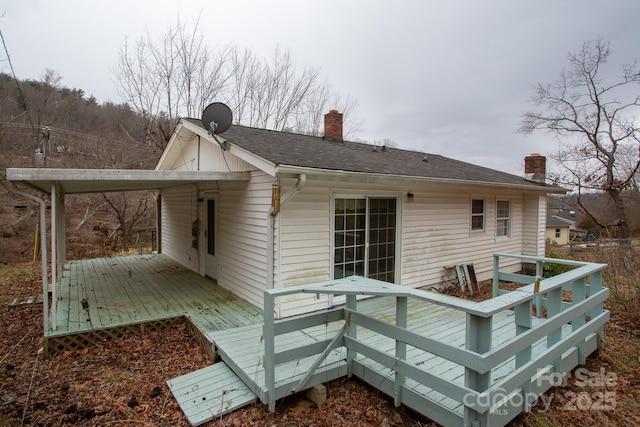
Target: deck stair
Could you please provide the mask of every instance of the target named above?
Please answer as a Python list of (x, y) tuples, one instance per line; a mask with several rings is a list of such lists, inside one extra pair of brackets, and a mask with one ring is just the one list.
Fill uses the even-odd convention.
[[(220, 358), (218, 362), (210, 366), (170, 380), (166, 382), (192, 426), (196, 426), (252, 403), (258, 398), (264, 402), (268, 400), (265, 378), (263, 359), (264, 354), (263, 325), (258, 324), (218, 331), (199, 329), (206, 337), (208, 341), (215, 343), (215, 353)], [(276, 393), (277, 399), (347, 375), (346, 350), (341, 347), (329, 349), (325, 358), (321, 360), (315, 374), (306, 379), (306, 375), (313, 363), (318, 361), (318, 356), (301, 357), (279, 366), (276, 375)], [(328, 324), (290, 332), (280, 337), (278, 344), (280, 350), (294, 349), (305, 343), (328, 347), (324, 339), (334, 337), (344, 327), (344, 322), (333, 322)]]
[(252, 403), (256, 400), (256, 396), (242, 380), (223, 362), (220, 361), (207, 367), (167, 381), (169, 387), (183, 412), (193, 426), (197, 426)]

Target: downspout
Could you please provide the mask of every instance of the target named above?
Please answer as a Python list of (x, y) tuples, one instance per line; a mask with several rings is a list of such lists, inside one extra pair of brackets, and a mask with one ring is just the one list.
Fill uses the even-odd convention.
[(280, 198), (280, 187), (274, 184), (272, 190), (272, 204), (268, 210), (267, 243), (267, 289), (274, 289), (274, 259), (275, 247), (274, 236), (275, 218), (280, 211), (281, 206), (291, 199), (304, 188), (306, 181), (306, 174), (299, 174), (298, 179), (295, 185)]
[(56, 287), (58, 283), (58, 252), (59, 248), (58, 241), (59, 222), (58, 215), (58, 196), (59, 198), (58, 184), (54, 182), (51, 187), (51, 258), (52, 280), (52, 296), (51, 313), (50, 317), (53, 331), (56, 329), (57, 321), (56, 304), (57, 306), (57, 294)]
[(13, 191), (18, 194), (26, 198), (36, 202), (40, 205), (40, 232), (44, 234), (40, 239), (41, 246), (42, 276), (43, 298), (43, 316), (44, 334), (49, 330), (49, 309), (48, 286), (47, 254), (46, 235), (46, 205), (44, 201), (37, 197), (19, 190), (14, 186)]

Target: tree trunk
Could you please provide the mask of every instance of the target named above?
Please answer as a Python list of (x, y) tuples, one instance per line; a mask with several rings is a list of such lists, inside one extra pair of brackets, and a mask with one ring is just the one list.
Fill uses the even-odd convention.
[(624, 207), (624, 204), (619, 192), (615, 190), (611, 190), (608, 192), (614, 203), (616, 215), (616, 224), (618, 225), (619, 237), (621, 239), (627, 239), (630, 237), (629, 232), (629, 228)]

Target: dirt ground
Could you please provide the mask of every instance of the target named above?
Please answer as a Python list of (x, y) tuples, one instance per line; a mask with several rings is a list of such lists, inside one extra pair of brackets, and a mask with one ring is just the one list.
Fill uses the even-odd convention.
[[(37, 266), (27, 265), (19, 269), (0, 268), (0, 426), (187, 426), (188, 423), (166, 385), (167, 380), (205, 366), (209, 363), (204, 353), (188, 333), (185, 326), (176, 326), (166, 331), (105, 342), (84, 350), (54, 355), (48, 359), (39, 354), (42, 332), (42, 304), (9, 305), (15, 297), (40, 294), (41, 284)], [(578, 387), (571, 379), (566, 387), (553, 388), (548, 394), (553, 397), (548, 410), (539, 402), (530, 413), (517, 417), (511, 425), (545, 426), (560, 425), (584, 426), (597, 425), (640, 426), (640, 338), (637, 332), (623, 326), (623, 321), (615, 316), (606, 329), (607, 343), (597, 359), (589, 359), (586, 368), (591, 372), (605, 371), (616, 375), (615, 386), (606, 389)], [(328, 401), (319, 408), (298, 395), (278, 402), (276, 411), (270, 414), (264, 405), (257, 403), (206, 424), (212, 426), (433, 426), (436, 425), (404, 408), (396, 409), (387, 397), (357, 381), (336, 381), (328, 385)], [(601, 391), (613, 393), (615, 408), (585, 409), (584, 396), (598, 396)]]

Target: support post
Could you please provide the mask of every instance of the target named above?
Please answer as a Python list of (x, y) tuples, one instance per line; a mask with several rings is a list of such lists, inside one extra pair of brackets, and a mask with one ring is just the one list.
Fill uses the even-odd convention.
[(264, 323), (263, 327), (264, 349), (264, 360), (263, 360), (265, 372), (265, 384), (268, 408), (270, 412), (274, 412), (276, 399), (275, 392), (275, 301), (275, 297), (267, 289), (264, 294)]
[[(481, 317), (467, 312), (466, 319), (466, 349), (479, 354), (483, 354), (491, 350), (492, 332), (492, 317)], [(468, 367), (465, 370), (465, 386), (479, 392), (483, 392), (487, 390), (491, 381), (491, 371), (482, 374)], [(471, 408), (465, 406), (464, 411), (464, 425), (477, 425), (480, 427), (487, 427), (489, 411), (480, 413)]]
[[(589, 276), (589, 296), (594, 295), (602, 290), (602, 270), (595, 272)], [(599, 303), (590, 310), (589, 313), (590, 318), (593, 319), (601, 314), (604, 310), (603, 303)], [(604, 344), (604, 328), (599, 328), (597, 334), (597, 339), (598, 349), (603, 348)]]
[(493, 298), (498, 296), (499, 288), (499, 256), (498, 256), (494, 254), (493, 257), (493, 271), (492, 290), (492, 294)]
[[(547, 319), (550, 319), (560, 313), (562, 309), (562, 286), (547, 292)], [(562, 326), (550, 332), (547, 337), (547, 349), (560, 341), (562, 337)], [(560, 359), (554, 360), (554, 370), (557, 372), (561, 372)]]
[[(538, 318), (542, 318), (543, 301), (542, 296), (539, 294), (535, 296), (536, 316)], [(544, 276), (544, 265), (542, 261), (536, 261), (536, 278), (539, 277), (542, 279)]]
[[(407, 329), (408, 302), (408, 298), (403, 296), (401, 297), (396, 297), (396, 326), (403, 329)], [(395, 377), (395, 386), (394, 403), (397, 408), (402, 405), (402, 389), (405, 383), (406, 377), (405, 375), (401, 374), (396, 370)], [(407, 357), (406, 352), (407, 344), (396, 339), (395, 348), (396, 358), (398, 362), (405, 361)]]
[[(357, 357), (357, 353), (349, 347), (347, 343), (347, 369), (348, 377), (351, 378), (353, 371), (353, 360)], [(357, 338), (357, 326), (351, 322), (351, 317), (349, 312), (345, 321), (349, 323), (347, 330), (347, 336), (355, 341)], [(357, 311), (357, 300), (356, 295), (350, 294), (346, 296), (346, 307), (348, 310)]]
[(57, 318), (56, 312), (53, 308), (56, 304), (56, 297), (57, 299), (56, 291), (58, 279), (58, 268), (57, 255), (59, 247), (57, 243), (58, 235), (57, 237), (58, 227), (58, 203), (57, 184), (54, 182), (51, 187), (51, 267), (52, 307), (50, 315), (52, 329), (56, 329)]
[[(531, 299), (519, 304), (514, 307), (515, 315), (516, 335), (519, 335), (531, 329), (532, 325), (532, 303)], [(532, 351), (531, 344), (517, 354), (516, 355), (516, 370), (531, 361)], [(528, 401), (527, 396), (529, 396), (530, 386), (531, 385), (528, 379), (521, 387), (523, 398), (525, 412), (530, 412), (530, 408), (531, 402)]]
[[(585, 278), (581, 278), (571, 282), (572, 301), (572, 305), (576, 305), (582, 303), (585, 299)], [(582, 365), (586, 364), (585, 345), (584, 339), (581, 342), (577, 344), (578, 356), (578, 363)], [(585, 325), (585, 313), (582, 313), (572, 320), (572, 331), (575, 331)]]

